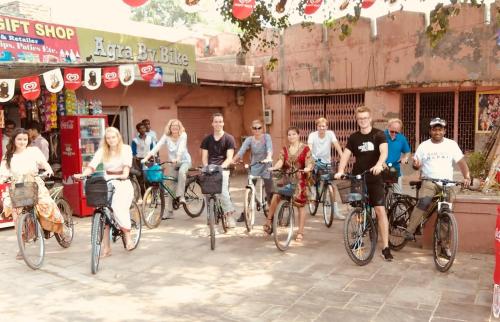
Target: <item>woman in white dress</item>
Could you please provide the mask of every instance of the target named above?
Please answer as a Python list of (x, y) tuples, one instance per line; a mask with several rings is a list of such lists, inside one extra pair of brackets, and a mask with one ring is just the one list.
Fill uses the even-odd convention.
[[(45, 170), (44, 175), (50, 176), (53, 175), (53, 170), (46, 160), (40, 149), (36, 147), (30, 147), (30, 141), (28, 133), (25, 129), (17, 128), (13, 133), (7, 145), (5, 153), (0, 165), (0, 181), (3, 182), (10, 177), (15, 182), (26, 182), (24, 181), (36, 182), (38, 187), (38, 199), (36, 207), (40, 224), (44, 230), (56, 233), (63, 233), (63, 228), (64, 220), (56, 204), (51, 197), (42, 179), (37, 176), (39, 169)], [(14, 224), (16, 225), (18, 215), (22, 213), (22, 208), (13, 208), (9, 193), (5, 192), (3, 195), (3, 205), (6, 217), (8, 218), (12, 216)], [(23, 259), (19, 252), (16, 257), (18, 259)]]
[[(110, 181), (115, 189), (111, 204), (114, 216), (123, 233), (127, 250), (133, 249), (133, 243), (130, 234), (131, 225), (130, 214), (130, 207), (132, 203), (134, 195), (133, 187), (129, 179), (129, 172), (132, 165), (132, 151), (130, 146), (123, 143), (122, 137), (118, 129), (109, 126), (105, 131), (105, 136), (99, 148), (91, 161), (81, 174), (74, 175), (77, 179), (82, 177), (91, 175), (96, 169), (101, 162), (105, 171), (104, 176), (106, 180), (113, 179), (121, 179)], [(106, 226), (104, 234), (103, 247), (101, 257), (106, 257), (111, 255), (110, 241), (109, 236), (109, 226)]]
[[(184, 195), (187, 172), (191, 166), (191, 158), (187, 148), (187, 135), (181, 121), (177, 119), (171, 119), (165, 127), (164, 133), (153, 149), (144, 157), (143, 162), (145, 162), (157, 153), (163, 144), (167, 149), (167, 160), (173, 163), (167, 165), (167, 175), (177, 177), (176, 194), (180, 203), (185, 203)], [(168, 214), (167, 218), (172, 218), (173, 214), (171, 197), (169, 197), (167, 203)], [(179, 167), (178, 171), (174, 168)], [(172, 181), (168, 181), (169, 185)], [(173, 189), (175, 187), (169, 187)]]

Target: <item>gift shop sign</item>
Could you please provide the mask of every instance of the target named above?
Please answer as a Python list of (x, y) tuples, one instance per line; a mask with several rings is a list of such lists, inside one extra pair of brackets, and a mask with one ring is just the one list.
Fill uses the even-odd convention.
[(72, 27), (36, 21), (4, 16), (0, 16), (0, 61), (11, 61), (34, 62), (52, 63), (65, 62), (78, 62), (80, 58), (76, 29)]
[(134, 61), (138, 63), (149, 63), (162, 66), (163, 70), (173, 74), (175, 70), (179, 73), (186, 72), (190, 74), (195, 74), (195, 53), (194, 46), (184, 44), (172, 43), (155, 39), (138, 37), (120, 34), (81, 28), (77, 28), (78, 39), (82, 57), (91, 57), (95, 62), (116, 61), (123, 60)]

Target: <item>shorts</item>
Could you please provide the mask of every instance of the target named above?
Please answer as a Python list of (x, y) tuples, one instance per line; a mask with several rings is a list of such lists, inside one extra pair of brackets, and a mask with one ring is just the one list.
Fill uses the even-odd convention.
[(369, 173), (366, 177), (367, 189), (371, 207), (378, 206), (385, 206), (385, 188), (382, 176), (380, 175), (375, 176)]

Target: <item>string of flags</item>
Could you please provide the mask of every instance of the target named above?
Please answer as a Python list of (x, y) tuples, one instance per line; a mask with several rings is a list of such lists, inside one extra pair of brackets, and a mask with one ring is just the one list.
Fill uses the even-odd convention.
[[(97, 90), (103, 83), (106, 88), (116, 88), (120, 83), (124, 86), (129, 86), (135, 81), (135, 64), (126, 64), (117, 66), (98, 68), (64, 68), (62, 73), (60, 68), (56, 68), (41, 74), (46, 88), (50, 93), (58, 93), (65, 87), (70, 90), (75, 91), (83, 85), (90, 90)], [(19, 83), (22, 96), (28, 100), (35, 100), (40, 96), (41, 90), (40, 75), (34, 75), (25, 77), (19, 79)], [(0, 79), (0, 103), (9, 102), (14, 96), (16, 79)], [(153, 63), (141, 63), (137, 64), (142, 79), (146, 81), (151, 81), (155, 75), (155, 67)]]

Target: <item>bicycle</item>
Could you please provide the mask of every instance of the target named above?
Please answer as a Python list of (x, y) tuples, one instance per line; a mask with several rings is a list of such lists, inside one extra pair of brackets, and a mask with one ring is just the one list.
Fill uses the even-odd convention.
[[(461, 182), (444, 179), (426, 178), (422, 178), (421, 181), (411, 181), (410, 186), (415, 187), (416, 191), (415, 197), (403, 194), (395, 194), (396, 199), (391, 208), (388, 214), (389, 224), (389, 245), (392, 250), (400, 250), (405, 246), (408, 241), (404, 236), (412, 213), (419, 199), (419, 192), (423, 181), (429, 181), (436, 185), (441, 184), (440, 190), (433, 198), (432, 206), (426, 211), (420, 223), (416, 233), (421, 233), (423, 227), (429, 220), (434, 212), (438, 213), (435, 224), (433, 238), (433, 256), (436, 268), (442, 272), (448, 271), (451, 267), (454, 261), (458, 247), (458, 227), (456, 219), (452, 211), (452, 208), (450, 185), (461, 185)], [(442, 236), (443, 233), (448, 236)]]
[(44, 180), (45, 185), (49, 191), (49, 194), (56, 204), (64, 219), (63, 234), (55, 234), (56, 239), (61, 246), (65, 248), (69, 247), (74, 237), (74, 233), (73, 212), (69, 203), (63, 196), (63, 185), (55, 186), (55, 181), (48, 181)]
[[(14, 208), (22, 208), (22, 211), (17, 220), (17, 227), (16, 232), (19, 250), (26, 264), (34, 270), (39, 269), (43, 265), (45, 254), (45, 246), (44, 239), (48, 239), (55, 235), (60, 246), (67, 249), (71, 244), (73, 233), (73, 226), (71, 223), (71, 239), (63, 234), (55, 233), (52, 235), (41, 227), (38, 217), (36, 206), (38, 199), (38, 184), (34, 182), (18, 182), (14, 184), (14, 189), (9, 189), (11, 201)], [(13, 178), (8, 178), (8, 182), (13, 180)], [(33, 177), (42, 177), (40, 174)]]
[[(255, 212), (262, 210), (265, 217), (267, 217), (268, 207), (263, 178), (260, 176), (255, 176), (251, 175), (251, 168), (257, 164), (261, 164), (264, 162), (257, 162), (249, 165), (246, 163), (245, 167), (248, 171), (248, 177), (247, 184), (245, 188), (244, 201), (244, 214), (245, 224), (248, 232), (252, 231), (255, 221)], [(270, 162), (266, 162), (266, 164), (270, 164)]]
[(272, 231), (275, 244), (280, 251), (285, 251), (288, 249), (294, 233), (295, 225), (295, 214), (292, 200), (297, 184), (297, 180), (293, 175), (299, 172), (304, 172), (301, 170), (296, 170), (288, 172), (279, 169), (277, 170), (273, 170), (273, 174), (278, 174), (277, 179), (273, 178), (273, 182), (275, 183), (281, 180), (285, 182), (282, 186), (276, 185), (274, 190), (280, 197), (280, 201), (277, 206), (273, 216)]
[(323, 203), (323, 218), (326, 227), (331, 227), (335, 215), (334, 198), (334, 188), (332, 183), (333, 177), (332, 168), (330, 164), (324, 163), (320, 160), (317, 160), (315, 164), (315, 169), (313, 177), (314, 179), (314, 184), (308, 187), (308, 193), (309, 197), (308, 204), (308, 209), (311, 216), (315, 216), (320, 203)]
[(216, 241), (215, 238), (215, 226), (221, 223), (224, 233), (226, 233), (228, 229), (227, 219), (223, 211), (221, 202), (217, 195), (222, 192), (222, 180), (223, 182), (222, 168), (218, 166), (207, 166), (209, 167), (199, 168), (201, 173), (198, 177), (198, 181), (201, 188), (201, 191), (207, 200), (207, 217), (210, 235), (210, 246), (211, 250), (215, 250)]
[[(200, 184), (197, 181), (197, 176), (187, 175), (186, 184), (184, 195), (185, 203), (179, 202), (179, 198), (176, 194), (174, 189), (171, 189), (166, 182), (170, 182), (173, 184), (177, 183), (177, 178), (175, 177), (164, 175), (161, 165), (172, 162), (167, 161), (159, 164), (155, 163), (150, 167), (144, 166), (144, 174), (150, 185), (146, 190), (143, 197), (142, 210), (143, 220), (147, 227), (151, 229), (159, 226), (165, 210), (165, 193), (172, 198), (172, 206), (174, 210), (180, 209), (181, 204), (187, 214), (192, 218), (198, 217), (202, 212), (205, 206), (205, 201), (202, 196)], [(197, 169), (189, 169), (192, 171)], [(159, 206), (159, 212), (157, 211)]]
[[(114, 187), (108, 183), (117, 180), (129, 180), (127, 179), (112, 179), (106, 180), (102, 177), (92, 176), (85, 181), (85, 190), (88, 206), (95, 207), (92, 218), (91, 237), (91, 270), (92, 274), (98, 273), (101, 248), (106, 224), (110, 226), (110, 237), (114, 243), (121, 237), (124, 248), (126, 248), (126, 242), (123, 233), (114, 217), (111, 203), (114, 191)], [(141, 213), (137, 203), (133, 200), (130, 208), (131, 226), (130, 232), (133, 245), (131, 250), (136, 249), (139, 243), (142, 232)]]
[(353, 209), (345, 220), (344, 227), (344, 245), (347, 253), (353, 262), (360, 266), (364, 266), (370, 262), (374, 255), (377, 243), (378, 235), (378, 230), (377, 220), (374, 209), (370, 204), (367, 190), (366, 175), (371, 171), (367, 170), (362, 173), (357, 175), (345, 174), (341, 178), (350, 180), (350, 184), (342, 187), (338, 186), (339, 192), (343, 203), (349, 203)]

